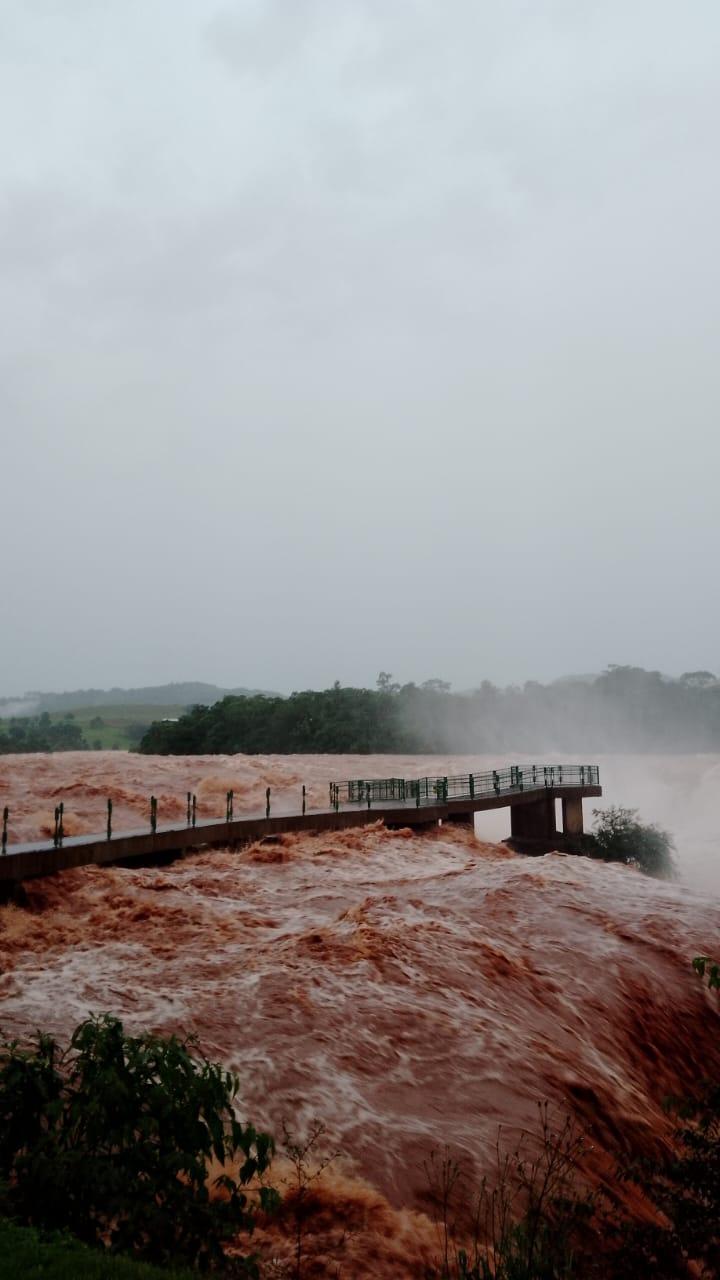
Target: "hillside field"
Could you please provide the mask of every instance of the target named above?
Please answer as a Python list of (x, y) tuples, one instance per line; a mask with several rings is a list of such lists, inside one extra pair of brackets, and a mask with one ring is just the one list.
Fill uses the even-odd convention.
[(57, 723), (70, 716), (81, 730), (89, 748), (100, 750), (129, 750), (137, 746), (143, 734), (153, 721), (179, 717), (186, 708), (180, 705), (127, 704), (114, 706), (81, 707), (61, 712), (50, 713), (51, 722)]

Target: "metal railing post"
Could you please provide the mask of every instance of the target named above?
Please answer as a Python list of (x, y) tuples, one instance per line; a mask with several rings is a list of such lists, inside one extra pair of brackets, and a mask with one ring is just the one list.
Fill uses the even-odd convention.
[(61, 846), (64, 835), (63, 821), (64, 811), (64, 802), (55, 807), (54, 816), (54, 827), (53, 842), (55, 847)]
[(108, 797), (107, 804), (107, 812), (106, 835), (108, 842), (111, 838), (112, 834), (112, 816), (113, 806), (112, 799)]
[(469, 790), (470, 798), (474, 800), (475, 792), (475, 783), (474, 776), (471, 772), (469, 775)]
[(8, 828), (9, 810), (8, 806), (5, 806), (3, 810), (2, 833), (2, 854), (6, 854), (7, 846)]
[(266, 789), (266, 818), (269, 818), (270, 814), (271, 806), (271, 790), (269, 786)]
[(233, 821), (233, 809), (234, 793), (232, 789), (227, 791), (226, 796), (226, 821), (229, 823)]
[(151, 796), (150, 803), (150, 825), (152, 834), (156, 834), (157, 824), (157, 800), (155, 796)]
[(306, 812), (306, 787), (303, 783), (302, 790), (302, 815), (304, 816)]
[(191, 824), (194, 829), (196, 825), (197, 801), (196, 794), (194, 793), (192, 794), (191, 817)]

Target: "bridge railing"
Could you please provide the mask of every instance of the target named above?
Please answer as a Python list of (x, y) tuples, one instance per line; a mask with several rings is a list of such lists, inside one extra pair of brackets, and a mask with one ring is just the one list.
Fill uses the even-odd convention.
[(331, 802), (337, 804), (365, 804), (414, 801), (416, 805), (426, 805), (464, 799), (484, 798), (512, 794), (522, 791), (567, 786), (599, 786), (599, 766), (590, 764), (573, 765), (542, 765), (510, 766), (499, 770), (450, 776), (427, 776), (415, 779), (390, 778), (382, 779), (356, 779), (337, 784), (331, 784)]

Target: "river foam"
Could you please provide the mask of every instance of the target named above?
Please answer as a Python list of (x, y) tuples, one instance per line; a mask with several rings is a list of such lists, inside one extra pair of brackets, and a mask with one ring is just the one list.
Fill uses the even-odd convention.
[[(492, 1172), (498, 1124), (511, 1139), (536, 1125), (538, 1101), (547, 1099), (558, 1118), (570, 1112), (591, 1137), (587, 1179), (613, 1183), (615, 1162), (648, 1151), (671, 1131), (663, 1098), (684, 1091), (710, 1066), (720, 1067), (717, 1008), (690, 968), (691, 956), (720, 949), (720, 903), (689, 874), (681, 883), (656, 882), (626, 868), (558, 854), (526, 859), (459, 828), (419, 835), (375, 825), (323, 835), (290, 835), (244, 848), (195, 854), (164, 868), (84, 868), (26, 885), (26, 902), (0, 908), (0, 1026), (6, 1035), (24, 1036), (39, 1026), (64, 1036), (90, 1011), (113, 1010), (133, 1030), (196, 1032), (206, 1053), (240, 1072), (244, 1112), (277, 1134), (284, 1120), (301, 1133), (317, 1117), (326, 1125), (328, 1143), (343, 1153), (318, 1194), (314, 1251), (320, 1260), (341, 1237), (344, 1222), (356, 1224), (344, 1238), (345, 1275), (416, 1276), (437, 1245), (428, 1217), (427, 1158), (447, 1146), (480, 1176)], [(151, 789), (168, 815), (181, 816), (186, 789), (195, 790), (210, 817), (233, 786), (237, 809), (260, 807), (269, 784), (279, 805), (291, 806), (304, 780), (318, 804), (325, 800), (327, 778), (448, 770), (448, 761), (288, 757), (175, 759), (90, 753), (1, 761), (16, 835), (30, 837), (40, 815), (61, 797), (79, 825), (96, 830), (106, 793), (114, 798), (116, 825), (137, 826)], [(648, 782), (641, 794), (644, 816), (671, 824), (669, 811), (647, 812)]]

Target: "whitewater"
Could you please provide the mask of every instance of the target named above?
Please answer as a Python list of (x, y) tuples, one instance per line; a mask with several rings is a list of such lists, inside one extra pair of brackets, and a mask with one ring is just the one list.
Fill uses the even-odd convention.
[[(386, 831), (380, 822), (348, 832), (284, 836), (239, 849), (203, 851), (163, 867), (85, 868), (27, 884), (21, 900), (0, 907), (0, 1030), (22, 1039), (39, 1027), (65, 1037), (87, 1013), (111, 1010), (133, 1031), (196, 1033), (203, 1051), (241, 1074), (243, 1114), (278, 1135), (285, 1121), (297, 1133), (322, 1120), (328, 1147), (342, 1154), (325, 1176), (321, 1204), (310, 1228), (316, 1275), (333, 1275), (339, 1260), (352, 1276), (416, 1276), (438, 1251), (424, 1167), (433, 1151), (452, 1150), (480, 1177), (492, 1173), (499, 1125), (509, 1142), (537, 1124), (537, 1103), (546, 1099), (559, 1119), (570, 1113), (590, 1137), (584, 1176), (622, 1198), (632, 1195), (616, 1178), (617, 1164), (666, 1141), (672, 1126), (662, 1102), (720, 1065), (717, 1003), (690, 968), (693, 955), (720, 952), (720, 880), (714, 824), (720, 757), (600, 757), (603, 803), (624, 803), (674, 831), (678, 846), (678, 881), (652, 881), (633, 870), (558, 853), (536, 858), (516, 856), (497, 840), (508, 834), (508, 811), (479, 816), (476, 830)], [(186, 791), (198, 794), (198, 817), (223, 816), (226, 790), (234, 789), (236, 815), (263, 807), (266, 786), (272, 787), (273, 812), (298, 808), (303, 783), (311, 805), (325, 805), (329, 780), (475, 771), (524, 760), (480, 757), (151, 757), (99, 752), (0, 759), (0, 802), (10, 805), (10, 840), (50, 834), (54, 804), (64, 800), (68, 835), (103, 830), (105, 798), (112, 797), (116, 832), (147, 820), (150, 793), (157, 795), (160, 822), (184, 821)], [(269, 1232), (272, 1249), (281, 1258), (284, 1244)]]

